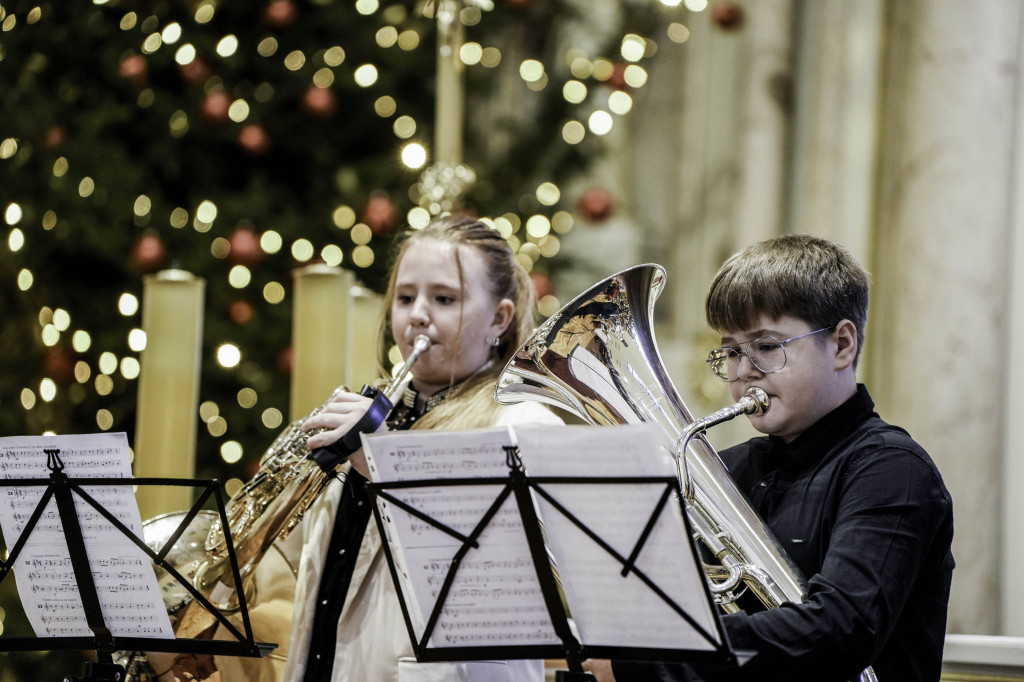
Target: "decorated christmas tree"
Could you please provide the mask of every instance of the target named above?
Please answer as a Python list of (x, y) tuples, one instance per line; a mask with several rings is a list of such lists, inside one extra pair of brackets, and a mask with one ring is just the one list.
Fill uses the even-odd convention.
[[(287, 418), (292, 271), (317, 261), (351, 270), (364, 286), (380, 291), (394, 233), (445, 211), (469, 211), (490, 221), (507, 237), (535, 278), (546, 314), (558, 308), (546, 275), (559, 267), (559, 238), (579, 220), (577, 212), (606, 210), (568, 195), (564, 189), (602, 154), (602, 135), (633, 107), (632, 93), (647, 82), (646, 63), (663, 43), (684, 41), (688, 10), (669, 0), (438, 0), (431, 2), (356, 0), (273, 0), (261, 3), (202, 0), (39, 0), (0, 3), (0, 208), (7, 239), (0, 251), (0, 344), (4, 350), (0, 386), (0, 435), (126, 431), (133, 442), (140, 358), (146, 343), (140, 329), (143, 276), (173, 267), (206, 280), (200, 399), (220, 420), (204, 415), (198, 432), (197, 476), (244, 481)], [(227, 344), (237, 350), (238, 363), (218, 362), (217, 349)], [(234, 457), (223, 458), (227, 441), (237, 444)]]

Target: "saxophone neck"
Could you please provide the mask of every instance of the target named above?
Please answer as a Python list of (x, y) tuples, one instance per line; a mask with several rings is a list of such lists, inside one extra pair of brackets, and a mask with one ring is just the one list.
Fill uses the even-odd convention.
[(430, 339), (425, 335), (421, 334), (415, 337), (412, 349), (408, 358), (406, 358), (398, 372), (387, 387), (382, 391), (389, 402), (393, 405), (404, 385), (404, 383), (417, 359), (430, 345)]

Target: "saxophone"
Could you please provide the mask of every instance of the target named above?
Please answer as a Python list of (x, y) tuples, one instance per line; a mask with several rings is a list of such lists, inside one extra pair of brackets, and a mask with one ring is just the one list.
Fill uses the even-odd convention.
[[(414, 340), (413, 348), (390, 382), (383, 387), (365, 386), (360, 394), (374, 399), (367, 415), (349, 432), (332, 445), (312, 452), (306, 447), (310, 434), (301, 428), (312, 417), (322, 412), (345, 387), (337, 388), (325, 403), (291, 424), (278, 435), (261, 458), (258, 472), (228, 500), (225, 511), (242, 583), (241, 587), (234, 586), (224, 529), (216, 512), (205, 510), (196, 516), (167, 556), (167, 561), (219, 610), (229, 612), (239, 609), (238, 591), (244, 589), (245, 601), (250, 607), (258, 602), (255, 572), (261, 560), (297, 527), (305, 513), (334, 478), (344, 479), (343, 465), (350, 454), (361, 447), (360, 433), (373, 431), (387, 418), (417, 359), (431, 344), (424, 334)], [(177, 638), (196, 638), (209, 629), (217, 620), (168, 572), (155, 565), (158, 582)], [(143, 523), (146, 544), (155, 549), (162, 547), (176, 530), (186, 511), (160, 515)], [(133, 670), (146, 670), (145, 656), (135, 652), (122, 659), (131, 679), (146, 676), (133, 674)]]
[[(675, 455), (680, 491), (695, 538), (703, 543), (719, 563), (703, 566), (713, 599), (727, 613), (741, 610), (736, 601), (748, 588), (768, 609), (803, 600), (805, 579), (761, 519), (735, 485), (718, 455), (703, 434), (708, 428), (743, 414), (763, 413), (771, 407), (767, 396), (759, 388), (744, 396), (738, 403), (695, 421), (664, 370), (653, 332), (653, 307), (665, 284), (665, 269), (654, 263), (628, 268), (589, 288), (544, 322), (508, 362), (495, 389), (494, 399), (502, 405), (534, 400), (556, 406), (595, 426), (645, 422), (657, 426), (667, 449)], [(870, 667), (860, 674), (861, 682), (878, 681)]]

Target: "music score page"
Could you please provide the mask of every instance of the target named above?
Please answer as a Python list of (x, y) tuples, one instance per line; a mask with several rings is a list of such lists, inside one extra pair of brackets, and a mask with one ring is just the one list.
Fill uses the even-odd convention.
[[(470, 550), (462, 560), (428, 644), (433, 648), (508, 645), (540, 645), (561, 643), (551, 625), (514, 497), (509, 496), (479, 538), (479, 548)], [(508, 478), (504, 446), (509, 444), (509, 431), (502, 428), (454, 432), (402, 431), (363, 438), (364, 450), (373, 482), (425, 481), (429, 484), (407, 489), (391, 489), (387, 492), (465, 536), (471, 533), (505, 486), (500, 484), (445, 487), (446, 478)], [(464, 543), (389, 502), (378, 499), (384, 525), (385, 541), (389, 542), (417, 640), (421, 639), (454, 557)]]
[[(682, 508), (675, 491), (658, 512), (656, 506), (666, 489), (666, 483), (616, 483), (623, 477), (676, 478), (674, 459), (660, 444), (660, 438), (650, 424), (635, 424), (615, 426), (517, 426), (516, 435), (528, 477), (588, 478), (588, 483), (547, 483), (540, 486), (567, 511), (626, 560), (633, 554), (647, 524), (654, 518), (654, 527), (639, 551), (634, 570), (622, 575), (623, 564), (587, 535), (572, 520), (539, 495), (537, 501), (581, 642), (588, 645), (700, 650), (712, 650), (715, 646), (685, 622), (675, 608), (682, 609), (721, 645), (704, 578), (682, 516)], [(637, 572), (651, 582), (643, 582)]]
[[(712, 650), (721, 644), (717, 623), (676, 496), (670, 496), (656, 515), (656, 505), (675, 479), (674, 463), (648, 424), (616, 426), (521, 426), (457, 432), (409, 431), (364, 436), (364, 450), (373, 482), (424, 481), (424, 486), (384, 490), (422, 512), (466, 535), (473, 529), (503, 485), (445, 486), (445, 479), (486, 478), (509, 479), (504, 446), (516, 444), (529, 477), (586, 478), (587, 482), (541, 484), (541, 488), (623, 557), (630, 557), (653, 516), (653, 528), (639, 552), (634, 570), (622, 576), (622, 564), (551, 504), (534, 493), (534, 505), (543, 523), (549, 557), (562, 587), (571, 622), (584, 646)], [(547, 644), (561, 645), (544, 602), (516, 502), (511, 494), (481, 537), (481, 547), (467, 552), (429, 645), (434, 647)], [(393, 504), (378, 498), (384, 528), (418, 640), (461, 542)], [(622, 477), (652, 477), (661, 481), (623, 484)], [(699, 634), (679, 613), (680, 608), (710, 635)], [(611, 485), (594, 485), (594, 479)]]
[[(174, 638), (173, 632), (149, 556), (77, 494), (72, 493), (105, 623), (112, 635), (152, 638)], [(29, 621), (39, 637), (93, 636), (89, 628), (55, 499), (51, 498), (13, 566), (20, 599)], [(101, 433), (78, 435), (0, 437), (0, 479), (49, 479), (45, 449), (58, 449), (67, 478), (132, 478), (126, 433)], [(46, 486), (1, 486), (0, 491), (0, 524), (8, 553), (13, 548), (42, 497)], [(131, 485), (106, 486), (83, 486), (84, 491), (137, 536), (142, 537), (142, 520)]]

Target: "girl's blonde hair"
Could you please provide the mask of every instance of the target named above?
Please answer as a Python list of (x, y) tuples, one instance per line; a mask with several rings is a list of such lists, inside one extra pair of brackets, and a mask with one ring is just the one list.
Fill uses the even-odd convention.
[[(456, 393), (417, 422), (414, 428), (441, 428), (456, 430), (490, 425), (500, 408), (492, 396), (495, 381), (507, 362), (531, 334), (535, 326), (534, 290), (528, 274), (516, 259), (507, 241), (498, 231), (475, 219), (459, 216), (450, 216), (434, 220), (422, 229), (409, 231), (399, 243), (384, 297), (377, 359), (382, 369), (387, 366), (387, 357), (393, 338), (391, 309), (395, 296), (395, 284), (399, 266), (408, 250), (429, 239), (452, 244), (455, 248), (462, 245), (475, 249), (483, 257), (491, 296), (495, 303), (503, 299), (510, 299), (514, 305), (513, 317), (492, 351), (491, 362), (462, 383)], [(465, 286), (458, 247), (453, 251), (461, 284)]]

